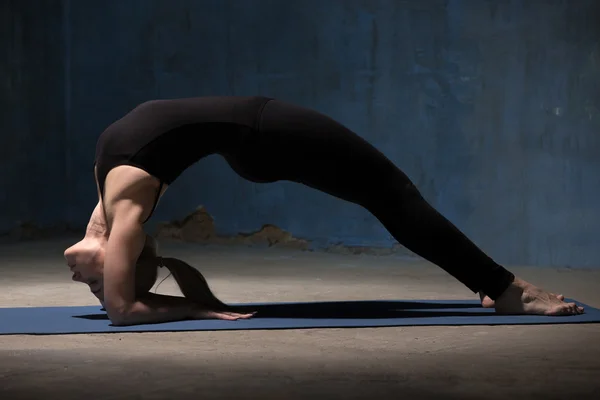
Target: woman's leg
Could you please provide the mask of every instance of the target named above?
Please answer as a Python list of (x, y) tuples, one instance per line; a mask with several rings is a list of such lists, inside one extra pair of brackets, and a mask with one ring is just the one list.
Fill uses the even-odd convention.
[(294, 181), (362, 206), (372, 213), (385, 227), (396, 240), (410, 250), (442, 268), (475, 292), (482, 291), (493, 299), (497, 298), (513, 280), (513, 275), (486, 255), (451, 223), (427, 203), (406, 175), (378, 150), (341, 124), (317, 112), (272, 99), (264, 108), (260, 124), (260, 133), (248, 140), (242, 152), (228, 159), (233, 168), (242, 176), (253, 181), (264, 182), (280, 180)]
[(474, 292), (483, 292), (496, 301), (496, 309), (502, 308), (505, 312), (571, 314), (584, 312), (575, 305), (563, 303), (557, 298), (521, 280), (516, 279), (513, 274), (492, 260), (451, 223), (426, 202), (407, 176), (376, 148), (333, 119), (314, 111), (274, 99), (265, 105), (257, 134), (248, 136), (241, 150), (236, 154), (230, 154), (227, 158), (231, 165), (242, 177), (257, 182), (271, 182), (279, 180), (294, 181), (337, 197), (363, 206), (377, 218), (397, 241), (418, 255), (442, 268)]

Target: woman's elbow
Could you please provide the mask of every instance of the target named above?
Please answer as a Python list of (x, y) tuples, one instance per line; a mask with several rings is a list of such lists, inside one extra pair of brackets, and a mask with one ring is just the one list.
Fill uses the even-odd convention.
[(105, 307), (108, 318), (113, 326), (126, 326), (132, 324), (131, 319), (132, 314), (129, 307), (125, 307), (123, 306), (119, 307), (111, 306), (107, 304)]

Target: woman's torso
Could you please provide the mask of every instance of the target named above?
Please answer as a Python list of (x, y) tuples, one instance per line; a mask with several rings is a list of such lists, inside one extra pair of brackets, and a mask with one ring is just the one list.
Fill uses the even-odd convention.
[[(168, 185), (172, 184), (183, 171), (199, 160), (211, 154), (235, 151), (236, 147), (243, 145), (244, 138), (250, 133), (258, 129), (258, 116), (269, 98), (257, 96), (226, 96), (222, 97), (203, 97), (167, 100), (154, 100), (141, 104), (123, 117), (112, 124), (100, 135), (96, 146), (95, 171), (100, 200), (107, 206), (113, 198), (121, 196), (125, 188), (138, 187), (152, 197), (150, 208), (146, 213), (147, 217), (151, 215), (158, 200)], [(107, 188), (108, 184), (115, 187)]]

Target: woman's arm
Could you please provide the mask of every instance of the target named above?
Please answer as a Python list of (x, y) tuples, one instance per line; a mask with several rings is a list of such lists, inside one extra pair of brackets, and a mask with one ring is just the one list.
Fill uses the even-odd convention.
[(109, 238), (106, 246), (104, 266), (104, 304), (109, 318), (114, 325), (130, 325), (163, 322), (193, 318), (197, 311), (196, 306), (190, 301), (184, 298), (159, 295), (144, 296), (144, 298), (136, 299), (135, 294), (135, 265), (144, 245), (145, 237), (140, 221), (141, 207), (131, 202), (119, 201), (112, 209), (114, 216)]
[(131, 325), (166, 322), (190, 319), (215, 319), (236, 320), (242, 318), (250, 318), (252, 314), (238, 314), (226, 312), (219, 312), (214, 308), (199, 304), (189, 298), (148, 293), (136, 299), (135, 288), (135, 265), (144, 245), (145, 237), (140, 220), (142, 208), (130, 202), (122, 202), (113, 208), (114, 219), (106, 248), (104, 266), (104, 304), (108, 317), (114, 325)]

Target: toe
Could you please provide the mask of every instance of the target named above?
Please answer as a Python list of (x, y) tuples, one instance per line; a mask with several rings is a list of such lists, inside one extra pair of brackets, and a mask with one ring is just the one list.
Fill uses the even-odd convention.
[(566, 316), (573, 315), (577, 314), (576, 306), (575, 306), (571, 303), (567, 304), (563, 304), (549, 311), (546, 315), (555, 316)]
[(571, 315), (575, 315), (579, 314), (578, 307), (575, 303), (569, 303), (569, 311)]

